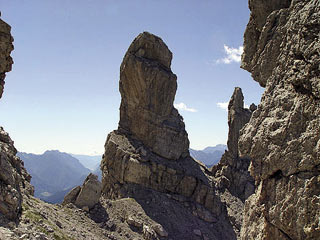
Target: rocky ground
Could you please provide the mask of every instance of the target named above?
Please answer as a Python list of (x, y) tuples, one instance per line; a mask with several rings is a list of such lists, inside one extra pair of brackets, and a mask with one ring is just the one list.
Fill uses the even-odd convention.
[[(23, 208), (22, 214), (18, 223), (9, 221), (2, 218), (0, 224), (0, 239), (16, 240), (20, 239), (31, 240), (80, 240), (85, 239), (89, 240), (106, 239), (116, 240), (129, 239), (135, 240), (144, 239), (184, 239), (188, 240), (213, 239), (222, 239), (224, 229), (220, 229), (216, 219), (208, 217), (207, 221), (202, 220), (194, 216), (196, 210), (192, 203), (179, 198), (180, 196), (167, 194), (167, 195), (160, 194), (151, 190), (147, 192), (141, 191), (141, 199), (125, 198), (117, 200), (110, 200), (103, 198), (91, 211), (87, 211), (77, 208), (74, 204), (60, 205), (49, 204), (31, 196), (25, 196), (22, 204)], [(213, 234), (212, 228), (217, 228), (217, 232)]]

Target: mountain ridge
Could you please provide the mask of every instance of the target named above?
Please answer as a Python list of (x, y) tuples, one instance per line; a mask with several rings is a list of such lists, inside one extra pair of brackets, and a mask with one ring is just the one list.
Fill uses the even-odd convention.
[(82, 182), (85, 177), (90, 173), (90, 170), (86, 168), (81, 164), (79, 160), (66, 153), (55, 150), (48, 150), (41, 154), (34, 154), (30, 153), (18, 152), (17, 154), (24, 162), (25, 166), (27, 170), (32, 176), (31, 183), (35, 188), (35, 196), (41, 199), (46, 200), (52, 195), (56, 193), (70, 188), (77, 185)]

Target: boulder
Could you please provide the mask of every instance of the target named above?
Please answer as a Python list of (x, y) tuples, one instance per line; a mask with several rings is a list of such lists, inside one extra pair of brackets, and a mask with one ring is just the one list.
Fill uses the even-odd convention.
[(77, 207), (88, 210), (93, 208), (99, 201), (101, 194), (101, 190), (102, 188), (101, 183), (98, 179), (98, 176), (94, 175), (95, 174), (90, 173), (85, 180), (82, 186), (78, 186), (74, 188), (67, 194), (66, 195), (62, 204), (65, 205), (69, 203), (74, 203)]

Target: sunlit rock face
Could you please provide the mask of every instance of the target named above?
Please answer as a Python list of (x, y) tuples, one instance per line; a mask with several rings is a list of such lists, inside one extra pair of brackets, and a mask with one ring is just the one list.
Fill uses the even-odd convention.
[(182, 118), (173, 106), (177, 85), (177, 76), (171, 71), (171, 67), (172, 54), (164, 42), (158, 37), (149, 33), (145, 32), (136, 37), (130, 46), (123, 60), (120, 70), (120, 91), (122, 99), (120, 109), (120, 113), (119, 130), (130, 134), (132, 137), (140, 140), (155, 153), (167, 159), (175, 160), (188, 155), (189, 142), (187, 133)]
[(257, 110), (253, 114), (248, 124), (241, 132), (239, 142), (240, 157), (251, 157), (250, 172), (255, 180), (256, 192), (246, 201), (243, 226), (241, 230), (241, 239), (320, 239), (320, 197), (320, 134), (320, 42), (320, 2), (315, 0), (270, 1), (250, 0), (251, 17), (245, 33), (244, 44), (244, 53), (242, 57), (242, 67), (251, 72), (254, 79), (266, 88)]

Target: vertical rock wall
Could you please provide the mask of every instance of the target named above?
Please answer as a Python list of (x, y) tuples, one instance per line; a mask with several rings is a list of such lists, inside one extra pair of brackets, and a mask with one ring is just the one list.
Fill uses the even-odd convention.
[(245, 206), (243, 226), (241, 230), (241, 239), (320, 239), (320, 176), (320, 40), (320, 2), (316, 0), (271, 1), (272, 5), (268, 1), (250, 0), (251, 17), (245, 32), (243, 62), (241, 66), (251, 72), (254, 79), (266, 88), (258, 108), (253, 114), (248, 125), (242, 130), (239, 142), (240, 157), (251, 157), (250, 172), (255, 179), (256, 191), (246, 202)]

